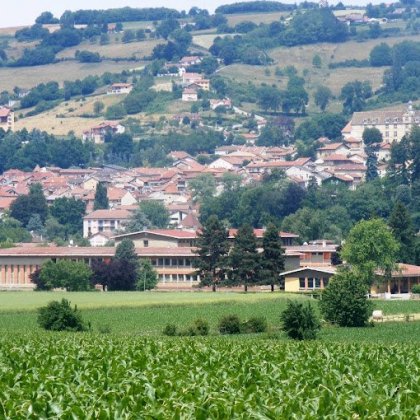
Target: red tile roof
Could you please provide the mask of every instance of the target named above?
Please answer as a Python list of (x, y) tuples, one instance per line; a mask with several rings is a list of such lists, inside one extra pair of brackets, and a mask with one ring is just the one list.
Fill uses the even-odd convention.
[(94, 211), (83, 218), (86, 220), (99, 219), (111, 219), (109, 220), (115, 219), (113, 220), (120, 219), (129, 219), (132, 215), (133, 214), (129, 211), (125, 210), (111, 210), (102, 209)]

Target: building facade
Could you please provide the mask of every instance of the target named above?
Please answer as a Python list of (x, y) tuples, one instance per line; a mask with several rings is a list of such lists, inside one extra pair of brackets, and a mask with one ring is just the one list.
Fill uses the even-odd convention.
[(420, 126), (420, 111), (414, 110), (411, 103), (406, 108), (399, 111), (390, 111), (386, 110), (376, 111), (356, 112), (354, 113), (350, 122), (345, 128), (342, 133), (345, 138), (350, 137), (358, 139), (362, 139), (364, 128), (377, 128), (381, 133), (385, 143), (399, 142), (405, 134), (409, 134), (413, 126)]
[(14, 131), (14, 111), (9, 108), (5, 107), (0, 107), (0, 128), (4, 130), (5, 131)]

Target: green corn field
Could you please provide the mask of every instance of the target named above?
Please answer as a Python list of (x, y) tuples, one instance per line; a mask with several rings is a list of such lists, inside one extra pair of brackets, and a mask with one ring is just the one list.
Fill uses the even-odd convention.
[(242, 340), (223, 337), (193, 338), (144, 338), (132, 336), (109, 336), (93, 334), (34, 333), (30, 334), (4, 334), (0, 339), (0, 418), (79, 418), (102, 419), (109, 418), (186, 419), (233, 418), (256, 419), (329, 418), (333, 419), (362, 418), (376, 419), (380, 418), (413, 419), (420, 417), (420, 354), (418, 344), (291, 342), (257, 338)]

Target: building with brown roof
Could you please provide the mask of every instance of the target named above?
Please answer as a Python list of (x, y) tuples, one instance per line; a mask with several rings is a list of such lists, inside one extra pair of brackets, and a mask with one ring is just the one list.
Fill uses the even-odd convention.
[(125, 224), (129, 221), (132, 215), (132, 212), (125, 210), (101, 210), (103, 209), (94, 211), (83, 218), (83, 237), (88, 238), (93, 235), (99, 232), (109, 232), (113, 233), (119, 230), (123, 230), (125, 228)]
[(1, 106), (0, 107), (0, 128), (4, 130), (5, 131), (14, 131), (14, 111), (9, 108)]

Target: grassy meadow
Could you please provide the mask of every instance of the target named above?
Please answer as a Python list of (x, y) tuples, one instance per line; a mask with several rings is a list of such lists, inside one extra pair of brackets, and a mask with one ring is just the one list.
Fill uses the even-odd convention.
[[(84, 293), (48, 292), (0, 292), (0, 331), (29, 332), (38, 329), (36, 321), (37, 315), (36, 309), (53, 300), (68, 299), (81, 310), (85, 319), (91, 323), (93, 331), (110, 330), (111, 334), (122, 335), (129, 334), (145, 336), (160, 336), (164, 327), (170, 323), (174, 323), (181, 329), (187, 328), (196, 318), (205, 319), (209, 322), (212, 334), (217, 334), (217, 323), (223, 315), (236, 314), (243, 320), (255, 316), (265, 316), (270, 326), (270, 334), (274, 334), (280, 339), (287, 339), (280, 330), (280, 313), (285, 309), (288, 299), (310, 300), (317, 308), (317, 301), (301, 295), (276, 293), (198, 292), (114, 292), (102, 293), (88, 292)], [(363, 340), (371, 342), (382, 341), (420, 342), (420, 322), (390, 322), (377, 325), (373, 328), (344, 329), (333, 327), (327, 327), (321, 330), (320, 341), (340, 341), (350, 342)], [(385, 315), (398, 314), (411, 314), (420, 313), (420, 301), (374, 301), (375, 308), (383, 310)]]

